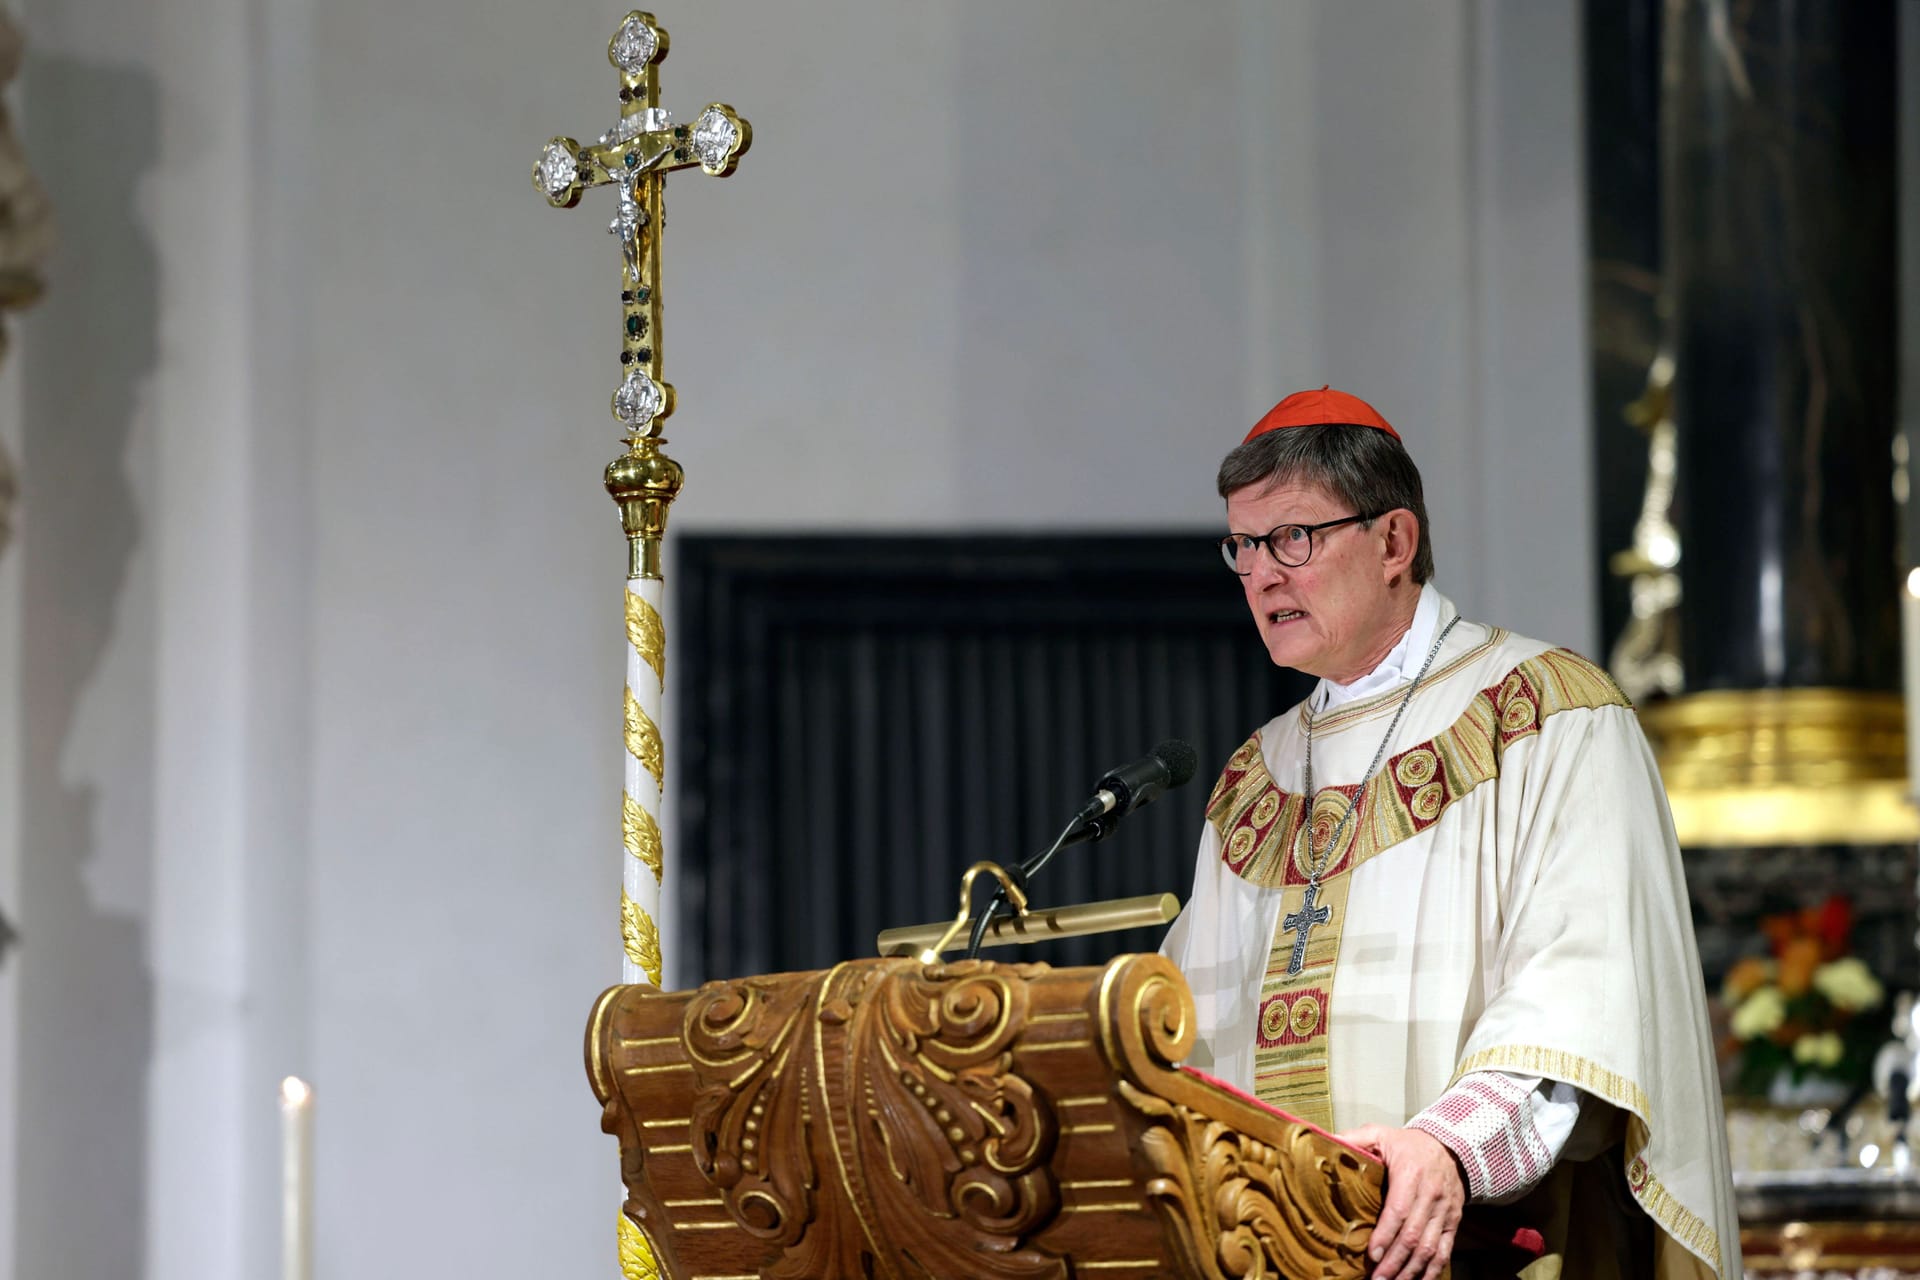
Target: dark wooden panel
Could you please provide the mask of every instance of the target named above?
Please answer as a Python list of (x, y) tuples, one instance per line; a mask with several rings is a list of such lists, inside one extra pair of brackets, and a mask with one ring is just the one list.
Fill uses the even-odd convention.
[[(1303, 695), (1310, 683), (1273, 667), (1259, 643), (1236, 583), (1218, 562), (1208, 531), (1184, 536), (688, 536), (677, 541), (678, 648), (671, 666), (679, 716), (674, 759), (680, 803), (680, 927), (688, 980), (817, 967), (871, 953), (879, 929), (950, 915), (960, 870), (979, 857), (1009, 862), (1042, 850), (1105, 769), (1141, 755), (1168, 736), (1192, 741), (1201, 760), (1194, 783), (1133, 816), (1105, 843), (1066, 850), (1035, 885), (1038, 905), (1171, 890), (1185, 897), (1206, 794), (1223, 761), (1253, 729)], [(1158, 945), (1158, 930), (1024, 948), (1024, 957), (1079, 965)]]

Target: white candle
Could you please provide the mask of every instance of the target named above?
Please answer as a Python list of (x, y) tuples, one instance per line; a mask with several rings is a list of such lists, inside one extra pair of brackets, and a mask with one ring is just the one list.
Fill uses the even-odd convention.
[(283, 1146), (282, 1214), (283, 1221), (282, 1280), (312, 1280), (313, 1157), (313, 1089), (298, 1077), (284, 1078), (280, 1093)]

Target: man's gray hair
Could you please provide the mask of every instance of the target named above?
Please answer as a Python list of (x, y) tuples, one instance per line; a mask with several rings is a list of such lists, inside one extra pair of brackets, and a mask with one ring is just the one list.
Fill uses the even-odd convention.
[[(1430, 532), (1419, 471), (1398, 439), (1374, 427), (1339, 424), (1314, 424), (1272, 430), (1234, 449), (1223, 459), (1216, 482), (1222, 499), (1249, 487), (1286, 483), (1311, 485), (1327, 490), (1353, 508), (1353, 514), (1383, 513), (1395, 509), (1408, 509), (1417, 519), (1419, 539), (1411, 568), (1413, 582), (1423, 585), (1432, 579), (1434, 565)], [(1238, 532), (1262, 533), (1266, 530), (1246, 530)]]

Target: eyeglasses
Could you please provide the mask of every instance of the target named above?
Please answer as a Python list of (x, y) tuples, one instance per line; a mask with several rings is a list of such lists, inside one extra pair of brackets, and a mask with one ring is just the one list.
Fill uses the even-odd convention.
[(1257, 549), (1264, 545), (1276, 563), (1284, 567), (1299, 567), (1306, 564), (1313, 553), (1315, 533), (1347, 525), (1375, 520), (1386, 512), (1356, 515), (1312, 525), (1284, 524), (1276, 527), (1264, 535), (1230, 534), (1219, 541), (1219, 547), (1223, 560), (1235, 574), (1246, 577), (1253, 571)]

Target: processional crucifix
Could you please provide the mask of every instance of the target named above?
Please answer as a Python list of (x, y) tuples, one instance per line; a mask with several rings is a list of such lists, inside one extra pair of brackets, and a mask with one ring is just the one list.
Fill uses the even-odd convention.
[(621, 242), (622, 380), (613, 396), (612, 413), (623, 426), (627, 451), (605, 469), (605, 487), (618, 505), (628, 544), (625, 614), (628, 645), (624, 717), (626, 755), (622, 823), (624, 868), (621, 907), (624, 982), (662, 983), (663, 963), (657, 927), (665, 858), (658, 813), (664, 793), (665, 761), (659, 725), (665, 673), (664, 595), (660, 552), (670, 507), (683, 483), (683, 469), (661, 451), (663, 422), (675, 409), (674, 389), (662, 379), (662, 309), (659, 280), (664, 178), (668, 171), (697, 166), (711, 176), (727, 176), (751, 141), (751, 126), (723, 102), (707, 105), (691, 126), (675, 124), (658, 103), (658, 66), (668, 52), (668, 36), (649, 12), (630, 12), (608, 44), (608, 58), (621, 75), (621, 114), (616, 125), (591, 146), (560, 135), (547, 142), (533, 168), (533, 183), (555, 207), (574, 207), (588, 187), (613, 186), (619, 199), (609, 231)]

